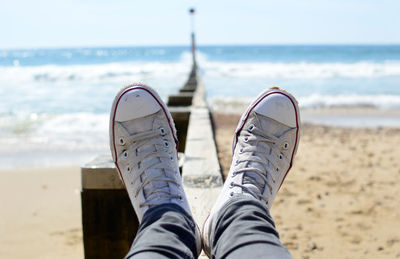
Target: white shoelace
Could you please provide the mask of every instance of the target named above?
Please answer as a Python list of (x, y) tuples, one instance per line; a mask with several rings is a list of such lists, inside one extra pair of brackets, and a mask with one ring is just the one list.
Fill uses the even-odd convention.
[[(262, 195), (266, 184), (267, 187), (272, 195), (273, 186), (271, 186), (277, 182), (271, 168), (276, 168), (276, 170), (279, 174), (279, 168), (273, 161), (275, 160), (270, 157), (275, 156), (283, 158), (281, 152), (281, 150), (288, 147), (286, 142), (270, 134), (264, 132), (253, 125), (251, 125), (246, 133), (239, 137), (240, 142), (247, 143), (239, 150), (240, 158), (236, 160), (235, 164), (246, 163), (244, 167), (234, 171), (233, 176), (243, 173), (243, 184), (232, 183), (231, 186), (236, 186), (242, 188), (242, 190), (250, 194), (256, 198), (263, 199), (268, 205), (268, 198)], [(264, 147), (260, 147), (257, 143), (262, 142), (268, 143), (271, 150), (271, 156)], [(249, 173), (253, 173), (260, 177), (262, 181), (262, 187), (254, 177), (249, 175)], [(244, 185), (249, 183), (256, 186), (259, 193), (255, 193), (252, 189)], [(255, 161), (259, 166), (255, 168), (254, 163)], [(260, 153), (265, 155), (264, 157), (260, 157)], [(268, 166), (268, 162), (269, 162), (272, 166)], [(269, 181), (269, 177), (273, 182)], [(290, 131), (289, 129), (285, 134)]]
[[(119, 145), (128, 147), (132, 145), (129, 149), (134, 150), (135, 154), (129, 155), (127, 150), (125, 150), (118, 159), (130, 159), (126, 170), (130, 173), (132, 173), (132, 168), (137, 168), (134, 173), (135, 174), (131, 183), (134, 184), (138, 179), (142, 179), (142, 182), (135, 192), (134, 197), (136, 198), (140, 191), (143, 190), (145, 195), (146, 201), (140, 204), (140, 207), (157, 205), (166, 200), (177, 199), (182, 199), (181, 195), (173, 195), (167, 190), (162, 189), (164, 188), (168, 188), (168, 182), (178, 186), (178, 183), (175, 177), (176, 171), (176, 169), (171, 167), (169, 163), (162, 162), (160, 158), (174, 159), (172, 154), (168, 152), (169, 142), (163, 139), (165, 135), (165, 130), (160, 128), (119, 138), (118, 141)], [(164, 170), (166, 177), (154, 177), (148, 178), (145, 172), (150, 169), (155, 169)], [(167, 185), (160, 188), (154, 188), (149, 192), (145, 192), (145, 187), (155, 182), (167, 183), (165, 184)], [(140, 162), (147, 158), (153, 158), (150, 163), (144, 165)], [(146, 146), (153, 146), (156, 151), (150, 151), (145, 149), (141, 150), (140, 149)], [(150, 201), (157, 198), (157, 202), (150, 202)], [(167, 177), (173, 175), (174, 177)]]

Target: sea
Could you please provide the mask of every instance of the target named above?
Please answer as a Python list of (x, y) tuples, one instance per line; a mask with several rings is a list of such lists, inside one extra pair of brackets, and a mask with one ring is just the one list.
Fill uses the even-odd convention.
[[(0, 49), (0, 169), (24, 167), (45, 167), (83, 164), (101, 152), (108, 153), (108, 124), (110, 107), (115, 94), (124, 85), (137, 81), (144, 82), (154, 87), (165, 100), (183, 86), (191, 67), (192, 57), (188, 46), (167, 46), (163, 47), (113, 47), (46, 49)], [(207, 100), (212, 110), (222, 112), (231, 111), (238, 112), (263, 89), (276, 85), (284, 88), (296, 96), (302, 110), (311, 111), (339, 108), (377, 110), (383, 114), (400, 112), (400, 45), (275, 45), (271, 46), (200, 46), (197, 50), (197, 58), (201, 80), (206, 88)], [(384, 120), (350, 119), (347, 126), (400, 126), (400, 120), (395, 117)], [(330, 120), (326, 115), (309, 119), (314, 123), (331, 123), (340, 125), (341, 119)]]

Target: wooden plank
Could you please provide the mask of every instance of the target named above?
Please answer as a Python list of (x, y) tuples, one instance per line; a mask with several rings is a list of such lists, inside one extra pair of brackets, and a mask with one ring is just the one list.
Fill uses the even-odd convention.
[[(182, 168), (183, 184), (195, 220), (199, 226), (201, 228), (223, 186), (223, 181), (216, 148), (209, 110), (205, 98), (205, 89), (200, 83), (197, 87), (196, 93), (193, 100), (186, 141), (185, 157), (185, 161)], [(207, 258), (206, 254), (202, 253), (199, 258)]]
[(85, 259), (96, 259), (123, 258), (128, 252), (138, 229), (139, 223), (128, 196), (125, 190), (89, 190), (83, 189), (81, 193), (82, 209), (82, 219), (84, 250)]
[(105, 154), (97, 157), (92, 161), (86, 164), (81, 167), (81, 173), (82, 189), (87, 190), (91, 189), (98, 190), (126, 190), (115, 167), (115, 165), (110, 155), (105, 155)]
[(195, 92), (197, 89), (198, 84), (199, 86), (199, 80), (197, 74), (197, 65), (193, 63), (192, 68), (189, 77), (187, 81), (184, 86), (180, 89), (180, 93), (189, 92)]
[(170, 106), (190, 106), (192, 103), (193, 96), (194, 94), (190, 92), (182, 92), (176, 95), (170, 95), (168, 99), (167, 105)]
[[(120, 177), (112, 160), (111, 155), (100, 155), (90, 162), (86, 164), (81, 167), (81, 178), (82, 190), (125, 190), (125, 188)], [(185, 159), (185, 155), (179, 151), (178, 155), (179, 163), (180, 170), (181, 170)]]
[(191, 109), (190, 107), (168, 107), (168, 109), (170, 112), (174, 120), (174, 121), (179, 120), (185, 120), (189, 121), (189, 120)]
[[(182, 182), (195, 220), (199, 226), (201, 228), (217, 198), (222, 189), (223, 183), (222, 173), (219, 164), (214, 136), (209, 109), (205, 97), (206, 95), (204, 86), (198, 80), (196, 74), (192, 72), (191, 77), (185, 86), (180, 90), (181, 92), (190, 91), (195, 91), (192, 102), (191, 112), (186, 135), (185, 158), (182, 169)], [(208, 258), (204, 252), (198, 257), (202, 259)]]
[(169, 110), (173, 118), (177, 132), (177, 135), (179, 143), (178, 148), (178, 152), (184, 153), (185, 151), (186, 138), (190, 115), (190, 108), (188, 107), (168, 107)]
[(215, 200), (222, 188), (223, 182), (212, 131), (210, 116), (208, 108), (194, 108), (190, 117), (187, 138), (185, 154), (185, 161), (182, 168), (183, 184), (197, 224), (202, 224), (208, 215)]

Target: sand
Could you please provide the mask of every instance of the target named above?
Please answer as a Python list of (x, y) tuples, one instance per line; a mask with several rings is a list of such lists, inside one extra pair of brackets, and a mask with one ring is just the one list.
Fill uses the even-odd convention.
[[(271, 211), (284, 244), (289, 248), (294, 258), (400, 258), (400, 188), (398, 187), (400, 179), (400, 129), (381, 128), (375, 129), (357, 129), (304, 125), (301, 132), (300, 144), (294, 166), (278, 194)], [(80, 173), (79, 166), (65, 168), (4, 170), (0, 172), (0, 258), (83, 258), (80, 198)], [(234, 129), (239, 119), (238, 115), (214, 114), (216, 125), (216, 136), (220, 158), (225, 174), (229, 169), (231, 154), (231, 143)]]
[(0, 171), (0, 202), (1, 206), (0, 217), (0, 258), (72, 258), (83, 258), (83, 252), (80, 199), (80, 167), (76, 167), (26, 170), (25, 169), (5, 171)]
[[(312, 126), (307, 124), (302, 127), (299, 147), (294, 165), (277, 196), (271, 211), (280, 234), (282, 243), (287, 247), (295, 258), (400, 258), (400, 158), (400, 129), (380, 128), (373, 129)], [(220, 159), (225, 175), (229, 170), (231, 159), (231, 146), (233, 133), (239, 119), (239, 115), (213, 114), (216, 125), (216, 137)]]

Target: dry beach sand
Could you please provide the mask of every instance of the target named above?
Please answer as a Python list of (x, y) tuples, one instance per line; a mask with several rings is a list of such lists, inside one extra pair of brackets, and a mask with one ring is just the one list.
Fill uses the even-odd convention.
[(25, 169), (0, 171), (0, 258), (39, 258), (43, 259), (58, 258), (83, 258), (83, 251), (81, 221), (80, 194), (80, 167), (42, 169)]
[[(302, 128), (299, 148), (294, 165), (277, 196), (271, 211), (280, 234), (283, 244), (288, 247), (294, 258), (400, 258), (400, 190), (399, 186), (400, 176), (400, 129), (380, 128), (373, 129), (314, 126), (305, 124)], [(217, 144), (219, 149), (219, 156), (225, 175), (229, 170), (231, 159), (231, 146), (233, 133), (239, 120), (239, 115), (225, 114), (214, 114)]]
[[(300, 144), (294, 166), (281, 189), (272, 208), (272, 212), (283, 243), (287, 246), (295, 258), (400, 258), (400, 187), (400, 129), (381, 128), (375, 129), (356, 129), (307, 125), (303, 125)], [(80, 174), (79, 165), (68, 168), (1, 170), (0, 175), (0, 258), (83, 258), (80, 199)], [(214, 114), (219, 155), (225, 174), (229, 170), (233, 132), (240, 115)]]

